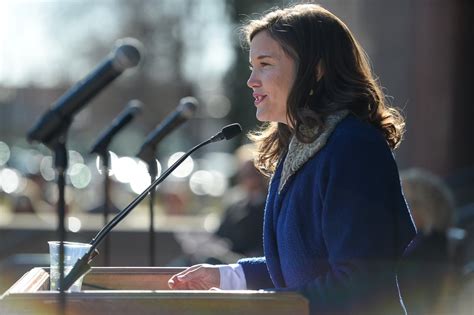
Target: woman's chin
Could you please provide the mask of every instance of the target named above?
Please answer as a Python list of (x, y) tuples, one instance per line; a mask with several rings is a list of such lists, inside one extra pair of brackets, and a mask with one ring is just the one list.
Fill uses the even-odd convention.
[(261, 122), (274, 122), (288, 124), (288, 123), (278, 119), (273, 118), (257, 113), (256, 115), (256, 119)]
[(264, 114), (266, 113), (257, 110), (256, 115), (256, 119), (261, 122), (271, 122), (271, 119), (266, 115)]
[(265, 123), (269, 123), (274, 122), (272, 120), (260, 118), (257, 117), (257, 120), (260, 122)]

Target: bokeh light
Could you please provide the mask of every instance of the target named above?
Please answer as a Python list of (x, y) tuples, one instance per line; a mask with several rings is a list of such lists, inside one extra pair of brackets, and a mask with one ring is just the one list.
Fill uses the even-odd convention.
[(208, 187), (212, 181), (212, 174), (208, 171), (202, 170), (200, 170), (193, 173), (190, 178), (189, 185), (192, 192), (197, 195), (206, 195), (208, 190), (207, 186)]
[(5, 193), (9, 194), (13, 193), (19, 189), (20, 185), (20, 174), (16, 171), (12, 169), (8, 168), (6, 168), (0, 171), (0, 184), (1, 188)]
[(210, 172), (212, 176), (212, 181), (207, 192), (210, 195), (215, 197), (219, 197), (223, 195), (227, 189), (228, 187), (228, 181), (226, 177), (221, 173), (217, 171), (210, 171)]
[(82, 224), (79, 218), (73, 216), (69, 216), (67, 222), (68, 230), (74, 233), (75, 233), (79, 232), (82, 226)]
[[(114, 152), (110, 151), (109, 152), (109, 166), (108, 175), (110, 176), (114, 175), (113, 169), (114, 169), (113, 165), (117, 162), (118, 158), (118, 157)], [(101, 176), (104, 172), (103, 171), (102, 159), (100, 155), (98, 155), (96, 159), (96, 166), (97, 170)]]
[[(143, 192), (151, 183), (151, 179), (148, 170), (147, 164), (141, 160), (137, 160), (136, 166), (135, 177), (134, 175), (130, 182), (130, 187), (134, 193), (139, 194)], [(160, 163), (156, 160), (157, 166), (157, 176), (160, 176), (162, 168)]]
[[(179, 178), (184, 178), (190, 175), (194, 168), (194, 161), (191, 157), (187, 157), (172, 173), (172, 175)], [(170, 167), (180, 158), (184, 155), (184, 152), (177, 152), (173, 154), (169, 157), (168, 163), (168, 167)]]
[(198, 195), (209, 195), (215, 197), (219, 197), (224, 194), (228, 187), (228, 180), (221, 172), (213, 171), (200, 170), (193, 173), (190, 179), (189, 184), (190, 188), (192, 192)]
[(40, 172), (43, 178), (47, 181), (53, 181), (55, 178), (55, 171), (53, 168), (53, 160), (51, 156), (46, 156), (41, 160), (40, 167)]
[(26, 171), (30, 174), (38, 174), (40, 171), (40, 165), (43, 158), (43, 156), (39, 151), (32, 149), (31, 149), (27, 151), (28, 163), (26, 163)]
[(129, 157), (119, 157), (116, 162), (112, 164), (112, 169), (114, 176), (116, 180), (122, 183), (127, 183), (131, 182), (131, 181), (135, 175), (136, 166), (137, 164), (135, 160), (133, 158)]
[(210, 117), (219, 119), (222, 118), (226, 117), (229, 113), (231, 108), (231, 103), (230, 101), (226, 96), (222, 95), (214, 95), (209, 98), (209, 99), (206, 105), (207, 105), (207, 111)]
[(220, 221), (220, 216), (214, 212), (210, 212), (205, 218), (204, 223), (203, 221), (203, 226), (206, 231), (210, 233), (214, 233), (218, 228), (220, 224), (221, 220)]
[[(121, 157), (115, 159), (113, 163), (111, 163), (111, 169), (114, 176), (116, 180), (120, 182), (125, 184), (129, 184), (131, 189), (134, 193), (138, 194), (142, 192), (151, 184), (151, 180), (146, 163), (136, 158), (126, 157)], [(159, 177), (161, 175), (162, 167), (159, 161), (156, 159), (157, 167), (157, 173)]]
[(69, 165), (73, 165), (77, 163), (81, 163), (84, 164), (84, 159), (80, 153), (76, 151), (72, 150), (69, 150), (68, 153), (68, 161)]
[(236, 173), (237, 169), (236, 157), (232, 154), (224, 152), (210, 152), (203, 155), (201, 162), (202, 168), (208, 170), (214, 170), (219, 172), (223, 174), (228, 177), (232, 176)]
[(88, 167), (87, 165), (80, 163), (75, 163), (69, 168), (68, 173), (70, 180), (71, 184), (76, 188), (81, 189), (85, 188), (90, 184), (92, 176), (91, 177), (91, 172)]
[(8, 161), (10, 157), (10, 150), (9, 146), (5, 143), (1, 141), (0, 142), (0, 166), (5, 165)]

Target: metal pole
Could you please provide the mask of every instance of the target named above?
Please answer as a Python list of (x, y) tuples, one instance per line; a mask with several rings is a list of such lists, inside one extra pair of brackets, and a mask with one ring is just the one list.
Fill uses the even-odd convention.
[(57, 205), (58, 221), (57, 232), (60, 244), (59, 249), (59, 281), (60, 285), (59, 300), (59, 314), (65, 314), (66, 298), (63, 287), (64, 277), (64, 257), (65, 259), (64, 244), (66, 238), (65, 219), (66, 215), (65, 188), (66, 185), (65, 174), (67, 168), (68, 160), (67, 152), (65, 142), (65, 136), (60, 136), (54, 148), (55, 158), (54, 163), (57, 175), (58, 200)]
[[(155, 191), (156, 192), (155, 188), (150, 191), (149, 196), (149, 221), (150, 219), (149, 226), (149, 262), (150, 266), (155, 266), (155, 238), (154, 221), (155, 219), (154, 214)], [(150, 177), (152, 183), (156, 179), (157, 175), (157, 165), (154, 159), (148, 163), (148, 168)]]
[[(111, 207), (110, 190), (110, 178), (108, 173), (110, 164), (110, 160), (108, 151), (101, 154), (103, 167), (104, 177), (105, 175), (104, 182), (104, 195), (103, 212), (103, 216), (104, 226), (108, 224), (108, 219)], [(109, 236), (105, 238), (104, 249), (104, 266), (110, 266), (110, 238)]]

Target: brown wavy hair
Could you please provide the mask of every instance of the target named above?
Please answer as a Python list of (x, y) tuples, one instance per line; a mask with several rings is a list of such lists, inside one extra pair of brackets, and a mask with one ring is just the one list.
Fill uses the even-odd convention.
[(300, 125), (313, 128), (321, 125), (324, 129), (325, 117), (339, 110), (347, 109), (361, 119), (377, 127), (383, 134), (390, 148), (395, 149), (402, 139), (404, 128), (404, 120), (399, 111), (389, 105), (379, 84), (372, 73), (368, 58), (363, 49), (343, 22), (330, 12), (318, 5), (312, 4), (297, 4), (284, 9), (275, 9), (264, 15), (259, 19), (248, 21), (241, 29), (242, 41), (247, 47), (258, 32), (267, 31), (270, 35), (296, 63), (296, 78), (287, 100), (287, 116), (289, 125), (274, 122), (265, 124), (260, 129), (249, 134), (250, 139), (256, 143), (258, 152), (255, 164), (266, 175), (272, 174), (282, 153), (286, 151), (291, 138), (294, 134), (299, 141), (307, 143), (314, 141), (317, 136), (309, 137), (300, 132)]

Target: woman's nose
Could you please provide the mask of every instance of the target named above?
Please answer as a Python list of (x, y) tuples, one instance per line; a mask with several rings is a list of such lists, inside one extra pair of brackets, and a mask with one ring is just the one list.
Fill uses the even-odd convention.
[(247, 84), (249, 88), (253, 88), (261, 86), (261, 82), (257, 77), (255, 73), (255, 71), (252, 71), (247, 81)]

